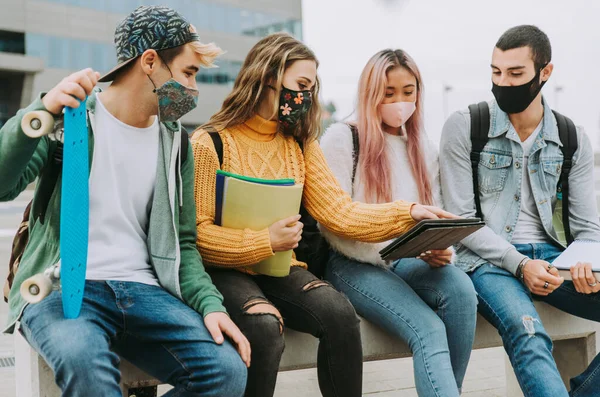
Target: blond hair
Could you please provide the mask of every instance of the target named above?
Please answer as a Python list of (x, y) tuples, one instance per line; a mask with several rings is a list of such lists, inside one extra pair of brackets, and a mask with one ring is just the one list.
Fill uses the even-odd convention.
[[(224, 53), (224, 51), (214, 43), (205, 44), (198, 41), (193, 41), (187, 44), (193, 48), (193, 49), (200, 57), (201, 66), (206, 68), (210, 68), (217, 67), (214, 63), (215, 59)], [(191, 33), (197, 33), (196, 28), (191, 24), (189, 29)]]
[[(272, 85), (278, 99), (282, 87), (283, 75), (286, 69), (294, 62), (300, 60), (311, 60), (318, 64), (315, 54), (304, 44), (286, 33), (276, 33), (263, 38), (250, 50), (236, 79), (231, 93), (226, 97), (220, 110), (203, 126), (198, 129), (210, 126), (218, 130), (241, 124), (254, 116), (257, 112), (261, 102), (270, 85)], [(318, 98), (319, 94), (320, 82), (317, 76), (312, 92), (312, 106), (304, 118), (292, 129), (283, 133), (294, 136), (296, 140), (304, 143), (316, 139), (320, 135), (321, 124), (320, 120), (321, 110)], [(273, 106), (272, 118), (278, 113), (278, 101)]]

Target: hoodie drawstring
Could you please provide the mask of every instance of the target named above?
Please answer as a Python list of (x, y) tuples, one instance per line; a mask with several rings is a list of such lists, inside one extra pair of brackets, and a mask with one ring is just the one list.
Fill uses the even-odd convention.
[(181, 143), (182, 136), (181, 131), (178, 135), (179, 142), (178, 153), (179, 153), (178, 158), (178, 165), (177, 170), (179, 185), (179, 204), (180, 208), (183, 207), (183, 190), (182, 173), (181, 168), (182, 162), (181, 157), (182, 159), (182, 141)]

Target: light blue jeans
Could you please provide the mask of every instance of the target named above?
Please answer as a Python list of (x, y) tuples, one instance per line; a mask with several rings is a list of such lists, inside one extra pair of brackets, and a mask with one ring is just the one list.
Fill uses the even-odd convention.
[[(551, 396), (556, 397), (600, 397), (600, 356), (596, 357), (585, 372), (571, 380), (571, 392), (567, 393), (552, 355), (552, 341), (543, 326), (533, 303), (533, 299), (541, 300), (568, 313), (594, 321), (600, 321), (600, 294), (583, 295), (576, 291), (572, 281), (566, 281), (557, 289), (546, 297), (532, 295), (526, 286), (511, 273), (501, 268), (489, 264), (485, 264), (470, 273), (471, 278), (479, 297), (479, 311), (488, 321), (498, 329), (523, 393), (527, 397)], [(561, 253), (561, 249), (551, 244), (520, 244), (515, 246), (519, 252), (533, 259), (545, 260), (551, 262)]]
[(347, 296), (361, 316), (406, 342), (412, 351), (416, 388), (420, 397), (459, 396), (471, 352), (476, 326), (477, 302), (475, 291), (469, 278), (464, 272), (451, 265), (440, 268), (432, 268), (426, 262), (416, 259), (405, 259), (395, 262), (389, 270), (360, 262), (332, 251), (326, 271), (326, 279)]
[(20, 330), (33, 348), (40, 353), (55, 373), (56, 382), (65, 397), (121, 397), (119, 363), (117, 353), (151, 375), (176, 387), (164, 396), (180, 396), (241, 397), (245, 389), (247, 370), (233, 346), (227, 341), (222, 345), (217, 345), (205, 327), (202, 316), (160, 287), (131, 282), (113, 282), (87, 281), (81, 315), (76, 319), (64, 319), (60, 293), (56, 290), (39, 303), (27, 306), (22, 317)]

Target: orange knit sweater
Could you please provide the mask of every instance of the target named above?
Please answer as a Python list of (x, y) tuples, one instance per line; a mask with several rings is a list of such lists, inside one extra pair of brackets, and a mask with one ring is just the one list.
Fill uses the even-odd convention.
[[(308, 212), (320, 223), (335, 234), (366, 242), (382, 242), (398, 236), (415, 223), (409, 212), (412, 204), (401, 201), (383, 204), (366, 204), (353, 201), (342, 189), (330, 170), (317, 141), (308, 144), (303, 153), (293, 137), (286, 137), (277, 131), (277, 122), (265, 120), (258, 115), (243, 124), (219, 131), (223, 142), (223, 170), (246, 176), (270, 179), (293, 178), (297, 183), (304, 184), (303, 203)], [(214, 224), (215, 206), (216, 172), (219, 168), (219, 161), (211, 138), (205, 131), (199, 130), (192, 137), (195, 162), (195, 193), (197, 209), (197, 246), (206, 264), (215, 266), (234, 268), (245, 272), (252, 273), (247, 267), (273, 255), (270, 242), (269, 230), (237, 230), (222, 227)], [(298, 261), (294, 258), (291, 265), (307, 267), (304, 263)]]

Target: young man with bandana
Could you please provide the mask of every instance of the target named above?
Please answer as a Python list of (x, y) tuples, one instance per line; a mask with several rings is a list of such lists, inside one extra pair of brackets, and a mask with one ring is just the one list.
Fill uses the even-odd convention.
[[(6, 332), (12, 332), (20, 320), (20, 331), (52, 368), (58, 385), (65, 396), (121, 396), (118, 354), (153, 376), (175, 387), (168, 395), (233, 397), (243, 395), (250, 357), (249, 343), (226, 313), (222, 297), (205, 271), (196, 246), (196, 215), (194, 193), (194, 164), (191, 146), (183, 144), (179, 118), (196, 106), (198, 97), (195, 76), (201, 66), (209, 66), (222, 51), (213, 44), (202, 44), (192, 25), (172, 9), (151, 6), (138, 8), (118, 25), (115, 36), (119, 65), (104, 77), (89, 69), (72, 74), (12, 118), (0, 131), (0, 200), (12, 200), (51, 165), (57, 142), (48, 136), (36, 139), (28, 138), (21, 129), (21, 120), (28, 111), (43, 110), (50, 112), (58, 121), (64, 106), (76, 108), (87, 97), (88, 132), (90, 143), (90, 178), (89, 249), (83, 306), (78, 319), (64, 320), (60, 292), (56, 290), (38, 304), (26, 305), (19, 293), (19, 286), (23, 281), (60, 261), (59, 243), (60, 177), (49, 201), (45, 219), (30, 218), (30, 237), (9, 296), (10, 312)], [(98, 82), (113, 82), (104, 92), (94, 88)], [(41, 194), (39, 187), (34, 199), (34, 207)]]
[[(527, 25), (512, 28), (503, 34), (494, 48), (491, 65), (494, 100), (489, 102), (490, 124), (487, 142), (481, 153), (477, 168), (481, 212), (487, 226), (462, 241), (457, 250), (457, 265), (469, 274), (478, 293), (480, 313), (498, 329), (522, 390), (525, 396), (569, 396), (552, 355), (552, 343), (536, 311), (532, 299), (541, 300), (566, 312), (595, 321), (600, 321), (600, 302), (597, 295), (600, 285), (592, 273), (590, 264), (574, 263), (571, 269), (572, 281), (561, 278), (551, 262), (565, 249), (553, 224), (553, 210), (562, 197), (557, 187), (563, 162), (557, 119), (540, 90), (552, 75), (551, 48), (548, 36), (536, 27)], [(470, 111), (459, 111), (450, 117), (443, 128), (440, 152), (440, 169), (444, 202), (447, 210), (465, 217), (475, 216), (476, 209), (471, 158)], [(577, 128), (577, 149), (574, 153), (568, 181), (571, 186), (568, 205), (571, 234), (575, 240), (600, 241), (600, 228), (594, 190), (594, 159), (590, 141), (582, 129)], [(600, 357), (596, 357), (584, 373), (571, 380), (571, 396), (598, 396)]]

